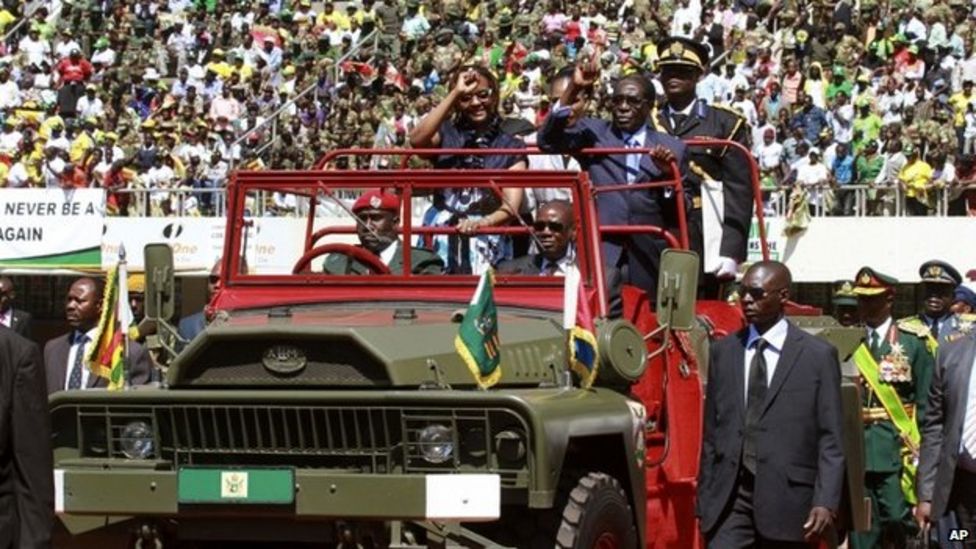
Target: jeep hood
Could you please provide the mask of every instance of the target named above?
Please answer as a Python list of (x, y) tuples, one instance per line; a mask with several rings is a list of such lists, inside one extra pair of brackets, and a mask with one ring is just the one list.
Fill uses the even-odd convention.
[[(456, 351), (455, 340), (459, 325), (456, 319), (464, 310), (450, 305), (369, 303), (360, 305), (329, 305), (235, 312), (214, 321), (175, 358), (167, 374), (170, 387), (201, 388), (224, 387), (308, 388), (313, 387), (348, 388), (380, 387), (419, 388), (448, 384), (453, 387), (476, 384), (474, 374)], [(566, 359), (564, 334), (556, 314), (500, 308), (498, 317), (502, 375), (499, 385), (536, 386), (547, 381), (555, 383)]]

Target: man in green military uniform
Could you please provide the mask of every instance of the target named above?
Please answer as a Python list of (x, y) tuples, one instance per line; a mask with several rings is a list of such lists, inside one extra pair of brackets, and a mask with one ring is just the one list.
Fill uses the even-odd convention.
[(842, 280), (834, 283), (834, 291), (832, 297), (833, 316), (841, 326), (848, 327), (857, 325), (859, 323), (857, 295), (854, 292), (854, 285), (853, 281), (847, 280)]
[(918, 422), (923, 416), (934, 365), (933, 358), (927, 351), (924, 340), (914, 333), (900, 329), (890, 316), (897, 280), (865, 267), (856, 274), (854, 292), (857, 296), (859, 313), (866, 329), (866, 341), (853, 357), (862, 381), (862, 415), (865, 427), (865, 475), (866, 491), (871, 497), (871, 530), (852, 534), (850, 542), (851, 549), (872, 549), (876, 547), (900, 546), (915, 527), (910, 515), (909, 497), (914, 497), (915, 458), (920, 440)]
[[(686, 190), (692, 197), (691, 207), (687, 214), (691, 245), (703, 259), (706, 294), (718, 295), (718, 281), (733, 279), (746, 255), (746, 247), (753, 209), (753, 191), (747, 162), (740, 151), (727, 147), (690, 147), (687, 155), (690, 165)], [(657, 129), (684, 140), (701, 137), (734, 141), (746, 147), (750, 128), (745, 118), (738, 111), (706, 103), (696, 97), (696, 86), (709, 64), (708, 50), (700, 43), (681, 37), (668, 37), (658, 44), (658, 65), (666, 99), (652, 116)], [(703, 192), (705, 186), (711, 189), (721, 189), (719, 203), (714, 197), (707, 202), (717, 205), (709, 218), (705, 218)], [(705, 225), (716, 228), (712, 234), (706, 234)]]
[(940, 344), (959, 337), (962, 326), (968, 326), (963, 319), (951, 311), (956, 287), (962, 282), (962, 277), (956, 269), (944, 261), (932, 260), (922, 264), (919, 269), (923, 293), (923, 311), (919, 314), (904, 318), (898, 321), (899, 328), (915, 334), (924, 340), (930, 354), (934, 357)]
[[(374, 255), (396, 275), (403, 275), (403, 244), (397, 236), (397, 227), (399, 223), (400, 200), (396, 195), (369, 190), (355, 201), (352, 210), (357, 217), (357, 233), (361, 247)], [(359, 275), (368, 274), (371, 270), (365, 263), (346, 255), (333, 253), (326, 256), (323, 271), (328, 274), (341, 275), (355, 274)], [(411, 252), (411, 274), (442, 274), (444, 266), (443, 261), (433, 252), (424, 248), (412, 247)]]

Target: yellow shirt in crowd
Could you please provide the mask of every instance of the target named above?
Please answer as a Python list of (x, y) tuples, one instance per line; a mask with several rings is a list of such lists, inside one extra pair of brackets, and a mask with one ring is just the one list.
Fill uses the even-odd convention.
[(923, 199), (926, 195), (926, 190), (934, 175), (934, 170), (929, 164), (922, 160), (918, 160), (904, 166), (899, 174), (899, 180), (905, 185), (907, 197), (913, 198), (918, 197)]

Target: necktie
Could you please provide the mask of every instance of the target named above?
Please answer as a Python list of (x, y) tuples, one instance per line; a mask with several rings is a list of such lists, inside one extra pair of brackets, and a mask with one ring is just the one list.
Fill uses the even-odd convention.
[(552, 261), (546, 260), (543, 266), (542, 271), (542, 276), (553, 276), (557, 273), (558, 269), (558, 263)]
[(767, 367), (764, 352), (768, 346), (768, 342), (761, 338), (755, 342), (755, 351), (750, 365), (747, 394), (748, 396), (743, 445), (743, 454), (742, 465), (755, 476), (757, 457), (757, 443), (759, 423), (767, 389)]
[[(635, 153), (627, 154), (626, 165), (626, 169), (627, 183), (631, 183), (635, 182), (640, 172), (640, 155)], [(637, 148), (641, 146), (641, 144), (636, 136), (632, 136), (627, 139), (626, 144), (626, 148)]]
[(976, 398), (972, 395), (968, 395), (968, 403), (964, 418), (964, 429), (962, 437), (963, 446), (967, 453), (972, 457), (976, 457)]
[(88, 338), (86, 334), (81, 334), (76, 339), (77, 349), (74, 362), (70, 373), (69, 380), (68, 389), (81, 389), (83, 376), (83, 362), (86, 343)]
[(872, 329), (870, 339), (870, 351), (873, 357), (876, 359), (879, 357), (880, 351), (880, 338), (877, 332)]
[(683, 126), (687, 118), (687, 115), (680, 113), (674, 113), (671, 115), (672, 121), (672, 126), (675, 132), (676, 131)]
[(939, 320), (935, 318), (932, 322), (930, 329), (933, 340), (938, 340), (939, 336)]

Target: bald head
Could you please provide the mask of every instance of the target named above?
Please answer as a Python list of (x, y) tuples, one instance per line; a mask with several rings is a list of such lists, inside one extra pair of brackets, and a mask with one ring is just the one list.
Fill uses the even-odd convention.
[(783, 263), (772, 261), (762, 261), (751, 266), (744, 275), (740, 289), (740, 304), (747, 321), (755, 327), (759, 333), (763, 333), (773, 326), (783, 317), (785, 306), (790, 297), (790, 286), (792, 279), (789, 269)]
[(15, 297), (15, 292), (12, 280), (8, 277), (0, 277), (0, 314), (5, 314), (12, 306), (13, 301)]

